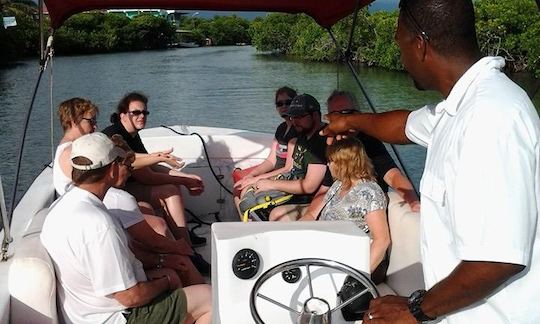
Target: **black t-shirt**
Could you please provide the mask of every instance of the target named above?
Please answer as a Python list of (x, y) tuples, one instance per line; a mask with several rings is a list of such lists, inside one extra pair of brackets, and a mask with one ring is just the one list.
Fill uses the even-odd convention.
[(284, 167), (286, 162), (288, 143), (291, 139), (295, 138), (298, 136), (293, 126), (287, 132), (287, 126), (286, 122), (282, 122), (277, 128), (275, 133), (275, 137), (278, 143), (275, 149), (276, 153), (276, 163), (273, 169), (278, 169)]
[[(326, 137), (319, 135), (319, 129), (308, 139), (305, 135), (299, 135), (297, 140), (295, 146), (292, 158), (293, 158), (293, 168), (291, 172), (298, 178), (304, 178), (307, 172), (308, 164), (322, 164), (327, 165), (326, 150), (327, 145), (326, 142)], [(327, 166), (325, 175), (322, 184), (331, 186), (333, 180), (328, 168)]]
[(376, 174), (377, 182), (384, 192), (388, 192), (388, 184), (384, 181), (383, 177), (389, 170), (393, 168), (397, 168), (397, 166), (392, 158), (386, 149), (383, 143), (379, 140), (366, 134), (359, 132), (356, 137), (361, 141), (365, 148), (367, 155), (372, 161)]
[(131, 136), (120, 122), (116, 122), (102, 130), (102, 133), (106, 134), (107, 136), (112, 137), (112, 135), (117, 134), (121, 135), (126, 142), (132, 150), (136, 153), (149, 153), (144, 146), (138, 132), (135, 137)]

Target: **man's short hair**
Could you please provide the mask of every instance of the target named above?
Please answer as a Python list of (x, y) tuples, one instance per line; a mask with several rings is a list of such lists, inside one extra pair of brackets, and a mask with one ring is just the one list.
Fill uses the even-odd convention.
[(351, 109), (359, 110), (359, 105), (356, 97), (352, 92), (343, 90), (337, 90), (336, 88), (328, 98), (327, 101), (327, 107), (329, 107), (329, 104), (334, 98), (339, 97), (344, 97), (348, 99), (351, 103), (352, 105)]
[(94, 112), (97, 114), (99, 111), (98, 107), (91, 102), (90, 100), (82, 98), (75, 97), (62, 102), (58, 108), (58, 113), (62, 127), (64, 132), (71, 127), (71, 122), (77, 124), (81, 122), (84, 115), (88, 112)]
[(409, 32), (417, 34), (424, 32), (428, 39), (430, 46), (436, 50), (438, 54), (446, 57), (453, 56), (461, 56), (473, 53), (478, 52), (478, 45), (475, 26), (475, 17), (473, 4), (471, 0), (401, 0), (399, 5), (400, 7), (400, 18)]

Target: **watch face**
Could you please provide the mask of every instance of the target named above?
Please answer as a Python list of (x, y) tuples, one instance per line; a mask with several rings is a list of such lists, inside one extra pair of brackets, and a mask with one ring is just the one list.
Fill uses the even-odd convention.
[(259, 269), (260, 265), (260, 258), (258, 254), (254, 250), (245, 248), (237, 252), (233, 258), (232, 263), (232, 268), (233, 272), (238, 278), (243, 279), (250, 279), (254, 277), (257, 273)]

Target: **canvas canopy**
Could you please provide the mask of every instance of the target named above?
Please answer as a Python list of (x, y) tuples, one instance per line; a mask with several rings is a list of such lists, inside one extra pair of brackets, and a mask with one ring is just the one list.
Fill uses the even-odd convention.
[(138, 8), (161, 9), (200, 10), (225, 11), (257, 11), (272, 12), (295, 13), (304, 13), (312, 17), (317, 23), (323, 27), (330, 27), (339, 20), (353, 12), (358, 1), (360, 8), (365, 6), (375, 0), (275, 0), (270, 1), (260, 0), (149, 0), (44, 0), (50, 16), (52, 28), (56, 29), (61, 26), (64, 21), (72, 15), (84, 11), (100, 9), (134, 9)]

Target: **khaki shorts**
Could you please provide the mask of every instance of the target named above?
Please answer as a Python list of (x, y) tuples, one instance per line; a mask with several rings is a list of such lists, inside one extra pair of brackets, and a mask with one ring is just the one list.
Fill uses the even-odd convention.
[(157, 297), (148, 304), (140, 307), (132, 308), (129, 315), (127, 315), (127, 324), (150, 324), (157, 323), (155, 324), (170, 323), (183, 323), (187, 315), (187, 299), (183, 289), (177, 289), (169, 293), (165, 293)]

